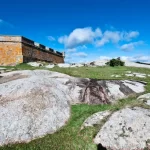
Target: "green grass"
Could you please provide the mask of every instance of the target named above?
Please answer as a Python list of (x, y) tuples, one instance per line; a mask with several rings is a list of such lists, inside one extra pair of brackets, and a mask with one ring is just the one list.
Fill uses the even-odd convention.
[[(97, 146), (93, 143), (93, 139), (97, 132), (100, 128), (100, 126), (91, 127), (81, 130), (83, 131), (80, 130), (81, 126), (85, 119), (94, 113), (101, 111), (107, 110), (116, 111), (128, 106), (132, 107), (137, 106), (146, 107), (144, 108), (148, 108), (150, 107), (144, 105), (143, 103), (136, 100), (136, 97), (132, 97), (118, 101), (116, 104), (110, 105), (85, 105), (87, 104), (75, 105), (71, 106), (71, 117), (67, 124), (61, 129), (55, 133), (51, 135), (46, 135), (45, 137), (34, 140), (29, 143), (25, 144), (21, 143), (21, 144), (8, 145), (3, 147), (0, 147), (0, 150), (97, 150)], [(56, 67), (48, 70), (64, 73), (73, 76), (86, 78), (103, 79), (129, 79), (134, 80), (143, 81), (147, 82), (146, 91), (146, 92), (150, 92), (150, 77), (144, 78), (127, 77), (124, 75), (126, 71), (130, 71), (134, 72), (150, 74), (150, 69), (141, 68), (127, 67), (92, 67), (70, 68), (60, 68)], [(32, 67), (25, 64), (22, 64), (12, 68), (14, 68), (14, 70), (20, 70), (27, 69), (32, 70), (36, 67)], [(121, 75), (123, 76), (121, 78), (117, 78), (111, 77), (112, 74)], [(45, 69), (42, 67), (38, 68), (35, 69)], [(11, 66), (7, 68), (11, 69)]]

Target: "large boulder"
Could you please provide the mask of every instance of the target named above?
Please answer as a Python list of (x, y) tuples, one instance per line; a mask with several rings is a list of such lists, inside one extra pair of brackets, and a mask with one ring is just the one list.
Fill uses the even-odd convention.
[[(69, 98), (71, 104), (83, 103), (90, 104), (106, 104), (115, 102), (120, 99), (126, 98), (129, 96), (134, 95), (138, 93), (144, 92), (144, 89), (145, 83), (141, 83), (136, 81), (122, 80), (99, 80), (84, 78), (86, 79), (71, 77), (71, 76), (55, 72), (48, 71), (44, 70), (36, 70), (34, 71), (17, 71), (8, 73), (1, 75), (4, 76), (0, 79), (0, 83), (4, 83), (6, 81), (10, 81), (16, 79), (25, 77), (30, 75), (31, 76), (37, 76), (42, 79), (47, 78), (50, 80), (55, 79), (56, 82), (57, 80), (57, 85), (61, 84), (62, 86), (66, 88), (60, 88), (58, 89), (62, 91), (71, 98)], [(26, 78), (23, 79), (26, 80)]]
[(139, 150), (150, 149), (150, 110), (148, 109), (141, 108), (137, 107), (133, 108), (126, 108), (121, 110), (114, 113), (103, 126), (100, 130), (98, 134), (96, 136), (94, 140), (95, 143), (98, 144), (102, 145), (104, 148), (112, 150)]
[(68, 120), (70, 116), (70, 106), (68, 102), (70, 101), (68, 96), (61, 89), (66, 88), (61, 83), (53, 78), (47, 76), (51, 74), (47, 71), (18, 71), (12, 72), (2, 75), (0, 79), (0, 145), (11, 143), (20, 142), (28, 142), (36, 138), (44, 136), (44, 135), (53, 133), (65, 125)]
[(135, 81), (123, 80), (101, 80), (89, 79), (75, 78), (71, 78), (64, 84), (68, 87), (69, 91), (68, 95), (70, 95), (72, 104), (82, 103), (91, 104), (104, 104), (113, 103), (120, 99), (126, 98), (129, 96), (134, 95), (138, 93), (144, 92), (144, 83), (140, 83)]

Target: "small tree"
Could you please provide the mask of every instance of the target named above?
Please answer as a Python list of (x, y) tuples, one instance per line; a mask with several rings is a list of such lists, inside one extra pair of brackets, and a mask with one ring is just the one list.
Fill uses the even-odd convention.
[(122, 61), (121, 61), (119, 57), (116, 59), (111, 59), (108, 63), (107, 61), (107, 65), (109, 65), (113, 67), (116, 66), (124, 66), (125, 63)]

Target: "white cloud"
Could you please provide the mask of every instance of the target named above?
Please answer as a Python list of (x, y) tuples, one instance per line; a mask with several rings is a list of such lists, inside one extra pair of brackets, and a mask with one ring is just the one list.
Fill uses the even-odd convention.
[(120, 47), (121, 49), (121, 50), (125, 51), (129, 51), (133, 50), (136, 46), (141, 45), (145, 42), (142, 41), (137, 41), (139, 42), (133, 42), (126, 44), (125, 44)]
[(55, 41), (56, 39), (52, 36), (48, 36), (48, 40), (51, 41)]
[(105, 56), (101, 56), (100, 55), (99, 60), (110, 60), (111, 58), (112, 57)]
[(120, 35), (118, 31), (105, 31), (104, 35), (104, 39), (105, 38), (109, 40), (114, 43), (118, 43), (120, 39)]
[(62, 44), (66, 43), (68, 38), (67, 35), (63, 35), (65, 36), (62, 36), (58, 38), (58, 42)]
[(101, 40), (97, 41), (96, 42), (96, 46), (98, 47), (101, 46), (99, 47), (106, 45), (104, 44), (109, 43), (109, 40), (106, 38), (102, 38)]
[(131, 31), (129, 32), (122, 32), (122, 37), (124, 40), (129, 41), (133, 39), (134, 38), (138, 37), (139, 36), (139, 32), (137, 31)]
[[(120, 57), (122, 61), (129, 61), (138, 62), (136, 61), (145, 62), (150, 62), (150, 56), (142, 55), (136, 55), (134, 56), (121, 56)], [(100, 56), (98, 60), (109, 60), (113, 58), (118, 58), (119, 56), (113, 57), (104, 56)]]
[(85, 58), (87, 58), (87, 54), (81, 50), (86, 50), (87, 48), (84, 44), (83, 46), (79, 46), (75, 48), (66, 49), (65, 51), (66, 53), (65, 62), (69, 63), (78, 62), (82, 59), (83, 60), (85, 60), (82, 62), (86, 61)]
[(107, 43), (112, 42), (113, 43), (117, 43), (121, 40), (120, 33), (119, 31), (105, 31), (101, 40), (98, 40), (96, 43), (97, 46), (102, 46), (106, 44)]
[(80, 57), (84, 57), (83, 58), (87, 57), (87, 54), (84, 52), (78, 52), (76, 53), (71, 54), (74, 56)]
[(66, 52), (70, 53), (75, 52), (78, 50), (75, 48), (71, 48), (73, 49), (67, 49)]
[[(101, 28), (93, 29), (90, 27), (86, 27), (84, 28), (77, 28), (72, 31), (69, 35), (65, 35), (58, 38), (58, 42), (62, 44), (63, 44), (66, 49), (66, 53), (72, 57), (72, 56), (77, 57), (81, 57), (79, 56), (85, 57), (87, 56), (86, 51), (88, 51), (88, 50), (87, 46), (90, 44), (93, 46), (101, 47), (105, 45), (106, 44), (110, 43), (114, 44), (122, 50), (125, 51), (129, 51), (134, 49), (135, 47), (140, 45), (144, 43), (143, 41), (133, 42), (128, 43), (121, 46), (119, 46), (120, 43), (124, 43), (126, 41), (128, 42), (135, 38), (139, 36), (139, 32), (137, 31), (121, 31), (117, 30), (114, 28), (112, 29), (110, 28), (102, 33)], [(78, 51), (83, 51), (81, 52), (76, 52)]]
[(76, 48), (81, 49), (87, 49), (87, 46), (83, 45), (84, 46), (79, 46)]
[(124, 31), (112, 31), (106, 30), (108, 31), (105, 31), (101, 39), (96, 41), (96, 46), (104, 46), (106, 44), (111, 42), (112, 43), (116, 44), (121, 41), (128, 41), (132, 40), (132, 39), (137, 37), (139, 34), (139, 32), (137, 31), (132, 31), (128, 32)]
[(137, 62), (135, 61), (146, 62), (150, 62), (150, 56), (140, 55), (136, 55), (138, 56), (121, 56), (121, 60), (126, 61), (134, 61)]
[(137, 59), (141, 61), (150, 62), (150, 56), (141, 56), (139, 57), (138, 55)]
[(58, 40), (59, 43), (64, 44), (66, 48), (72, 48), (83, 45), (91, 43), (93, 43), (94, 39), (98, 37), (101, 37), (102, 35), (102, 33), (100, 29), (98, 27), (94, 32), (91, 27), (87, 27), (85, 28), (78, 28), (74, 30), (67, 36), (68, 35), (61, 36)]
[(1, 19), (0, 20), (0, 27), (5, 27), (14, 28), (14, 24), (13, 26), (12, 24)]

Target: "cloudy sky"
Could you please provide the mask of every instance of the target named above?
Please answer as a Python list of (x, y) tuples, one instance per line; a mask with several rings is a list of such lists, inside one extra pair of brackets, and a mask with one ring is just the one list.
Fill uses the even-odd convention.
[(80, 62), (91, 61), (99, 59), (105, 59), (115, 57), (120, 57), (134, 61), (139, 61), (150, 62), (150, 0), (78, 0), (26, 0), (27, 1), (13, 0), (14, 1), (6, 0), (4, 1), (0, 0), (0, 34), (11, 35), (21, 35), (40, 43), (50, 47), (59, 51), (65, 51), (66, 55), (65, 62)]

